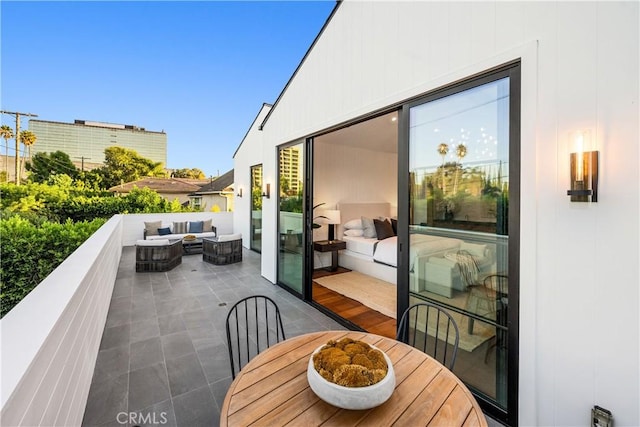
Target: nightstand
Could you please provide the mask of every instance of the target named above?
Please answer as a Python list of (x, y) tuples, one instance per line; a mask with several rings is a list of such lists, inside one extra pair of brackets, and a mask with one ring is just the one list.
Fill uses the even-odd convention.
[(332, 252), (332, 261), (331, 266), (326, 269), (329, 271), (336, 271), (338, 267), (338, 251), (341, 250), (346, 249), (346, 242), (339, 240), (324, 240), (314, 242), (314, 250), (321, 252)]

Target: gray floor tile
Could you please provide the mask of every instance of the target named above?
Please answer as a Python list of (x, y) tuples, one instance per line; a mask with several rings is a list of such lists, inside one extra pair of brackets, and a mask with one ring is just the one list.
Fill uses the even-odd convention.
[(156, 426), (169, 427), (177, 427), (172, 401), (169, 399), (151, 406), (142, 410), (135, 412), (136, 422), (130, 424), (141, 427), (151, 426), (158, 427)]
[(129, 370), (129, 363), (130, 351), (129, 344), (125, 344), (117, 347), (99, 351), (94, 372), (94, 380), (99, 382), (112, 379), (128, 372)]
[(161, 340), (159, 336), (130, 344), (130, 370), (132, 371), (149, 366), (154, 364), (163, 362), (164, 358), (162, 350)]
[(130, 372), (129, 377), (129, 411), (134, 411), (149, 407), (170, 398), (169, 386), (165, 364), (163, 363), (159, 363)]
[(166, 365), (172, 398), (208, 384), (206, 378), (199, 360), (195, 353), (191, 353), (174, 359), (167, 360)]
[(177, 424), (183, 426), (200, 427), (198, 426), (209, 427), (219, 425), (219, 412), (216, 411), (217, 407), (208, 386), (204, 386), (190, 392), (174, 398), (173, 401)]
[(195, 353), (195, 349), (189, 335), (186, 331), (182, 331), (167, 335), (161, 337), (163, 351), (166, 360), (172, 359), (191, 353)]
[(130, 324), (123, 324), (125, 325), (116, 326), (108, 328), (105, 328), (102, 338), (100, 346), (100, 350), (104, 350), (123, 345), (129, 344), (130, 340)]
[(178, 314), (162, 316), (164, 315), (158, 316), (159, 331), (162, 336), (177, 332), (186, 331), (186, 328), (182, 320), (182, 315)]
[(130, 335), (130, 339), (131, 343), (140, 341), (155, 337), (160, 337), (160, 332), (157, 317), (154, 316), (147, 319), (136, 322), (132, 322), (130, 325), (131, 332)]
[(101, 382), (93, 383), (90, 390), (82, 424), (84, 426), (92, 426), (115, 422), (118, 413), (127, 411), (127, 406), (128, 374), (124, 374), (116, 377), (110, 380), (106, 380)]
[(217, 345), (200, 349), (197, 350), (197, 354), (207, 379), (210, 384), (231, 376), (230, 364), (227, 346), (223, 344), (217, 344)]

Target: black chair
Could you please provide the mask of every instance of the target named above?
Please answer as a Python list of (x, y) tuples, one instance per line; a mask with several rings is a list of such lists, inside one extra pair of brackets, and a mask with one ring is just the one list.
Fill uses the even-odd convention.
[(430, 355), (451, 370), (454, 368), (459, 342), (459, 331), (456, 322), (448, 312), (437, 306), (427, 302), (422, 302), (410, 306), (403, 314), (399, 323), (396, 339), (412, 346)]
[(227, 340), (232, 376), (235, 380), (236, 375), (253, 357), (272, 345), (286, 339), (279, 309), (273, 300), (265, 296), (258, 295), (245, 298), (237, 302), (230, 310), (226, 319), (226, 328)]
[[(506, 326), (508, 319), (508, 275), (502, 274), (493, 274), (486, 277), (483, 282), (483, 287), (486, 299), (491, 303), (494, 308), (496, 323), (502, 326)], [(507, 339), (506, 331), (496, 327), (496, 334), (493, 338), (493, 342), (487, 348), (485, 355), (485, 363), (487, 363), (489, 353), (492, 348), (506, 349)]]

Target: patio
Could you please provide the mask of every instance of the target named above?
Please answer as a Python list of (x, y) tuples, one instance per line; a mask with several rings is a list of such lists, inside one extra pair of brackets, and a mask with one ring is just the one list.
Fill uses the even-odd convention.
[(202, 262), (202, 255), (183, 256), (182, 264), (167, 273), (135, 273), (135, 247), (127, 246), (123, 250), (82, 424), (87, 425), (123, 425), (210, 426), (219, 424), (219, 410), (231, 381), (224, 325), (228, 307), (243, 297), (254, 294), (264, 294), (274, 299), (281, 309), (286, 334), (288, 338), (309, 332), (345, 328), (279, 287), (275, 286), (260, 275), (260, 254), (244, 249), (243, 262), (222, 266), (217, 266)]

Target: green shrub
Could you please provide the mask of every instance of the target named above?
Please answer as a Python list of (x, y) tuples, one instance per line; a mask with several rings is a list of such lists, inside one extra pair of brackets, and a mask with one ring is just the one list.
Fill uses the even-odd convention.
[(1, 259), (0, 264), (0, 283), (1, 287), (0, 296), (0, 315), (3, 316), (10, 310), (102, 225), (107, 221), (103, 219), (97, 219), (88, 222), (84, 221), (75, 223), (69, 220), (61, 224), (47, 221), (42, 221), (38, 226), (19, 215), (13, 215), (0, 220), (0, 234), (2, 238), (0, 242)]

